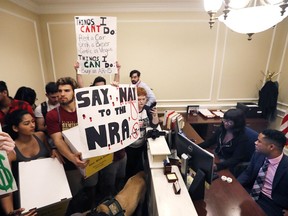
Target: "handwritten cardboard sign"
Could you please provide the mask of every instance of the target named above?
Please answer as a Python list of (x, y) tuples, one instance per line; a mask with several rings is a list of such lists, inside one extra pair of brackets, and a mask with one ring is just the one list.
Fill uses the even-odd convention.
[(99, 17), (95, 16), (75, 16), (75, 23), (77, 54), (77, 60), (79, 63), (79, 68), (78, 73), (83, 74), (108, 74), (117, 73), (116, 63), (117, 57), (116, 41), (117, 23), (117, 17), (107, 17), (103, 16)]
[[(81, 143), (78, 142), (74, 144), (82, 154), (83, 159), (109, 154), (124, 148), (134, 142), (139, 138), (140, 134), (138, 119), (138, 99), (135, 86), (125, 85), (121, 85), (117, 87), (109, 85), (104, 86), (96, 86), (77, 89), (75, 91), (76, 106), (78, 121), (78, 126), (75, 130), (78, 128), (80, 132), (80, 139), (76, 137), (71, 137), (77, 133), (70, 133), (69, 139), (72, 144), (76, 140), (81, 140)], [(67, 135), (67, 131), (63, 131), (63, 133)]]
[(17, 186), (11, 170), (9, 162), (6, 151), (2, 151), (1, 149), (0, 154), (0, 196), (17, 190)]

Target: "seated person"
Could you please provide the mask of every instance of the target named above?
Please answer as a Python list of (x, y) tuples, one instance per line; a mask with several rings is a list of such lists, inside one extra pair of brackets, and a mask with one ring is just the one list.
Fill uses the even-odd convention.
[(233, 168), (237, 165), (242, 162), (250, 162), (251, 153), (247, 151), (249, 151), (248, 144), (249, 146), (248, 138), (245, 134), (245, 116), (241, 109), (229, 109), (224, 115), (223, 120), (221, 125), (214, 135), (210, 138), (202, 143), (198, 144), (203, 148), (207, 148), (216, 145), (215, 153), (219, 158), (221, 162), (214, 164), (214, 171), (218, 171), (224, 169), (229, 168), (233, 174)]
[(268, 129), (259, 134), (258, 139), (255, 143), (255, 152), (248, 167), (237, 179), (268, 216), (279, 216), (288, 215), (288, 156), (283, 154), (283, 148), (286, 142), (286, 138), (284, 134), (276, 130)]
[(9, 96), (9, 92), (6, 84), (4, 81), (0, 81), (0, 91), (1, 95), (0, 102), (0, 122), (3, 129), (5, 128), (5, 116), (14, 111), (19, 109), (23, 109), (28, 110), (31, 115), (34, 116), (34, 113), (32, 108), (28, 102), (20, 100), (13, 99), (13, 98)]

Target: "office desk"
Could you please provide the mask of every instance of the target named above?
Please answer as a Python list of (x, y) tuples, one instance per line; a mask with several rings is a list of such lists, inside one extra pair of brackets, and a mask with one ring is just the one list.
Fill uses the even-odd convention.
[[(194, 115), (190, 115), (184, 114), (186, 123), (188, 123), (192, 125), (192, 126), (203, 139), (207, 139), (206, 138), (211, 136), (217, 129), (220, 125), (222, 121), (222, 119), (218, 117), (214, 118), (206, 118), (199, 114), (195, 116)], [(260, 132), (267, 128), (269, 123), (266, 119), (262, 118), (246, 118), (246, 125), (254, 130), (258, 132)]]
[(220, 176), (224, 175), (228, 177), (228, 176), (232, 178), (232, 183), (228, 183), (223, 181), (219, 178), (213, 181), (210, 189), (206, 189), (205, 196), (204, 200), (195, 201), (193, 202), (199, 216), (241, 216), (239, 215), (248, 216), (264, 216), (265, 214), (263, 211), (240, 184), (233, 176), (228, 170), (223, 170), (218, 172)]
[[(265, 214), (263, 211), (250, 196), (246, 191), (234, 177), (229, 170), (222, 170), (218, 172), (219, 176), (224, 175), (232, 178), (232, 183), (228, 183), (223, 181), (219, 178), (213, 181), (209, 189), (205, 189), (205, 195), (204, 200), (195, 201), (193, 202), (199, 216), (241, 216), (239, 215), (248, 216), (264, 216)], [(195, 139), (197, 144), (201, 143), (203, 140), (197, 133), (191, 125), (186, 123), (183, 130), (187, 137)]]
[(177, 166), (172, 166), (172, 172), (176, 173), (181, 190), (180, 194), (175, 194), (173, 188), (173, 183), (168, 183), (167, 179), (163, 172), (163, 168), (161, 169), (151, 169), (151, 191), (153, 198), (152, 203), (152, 207), (153, 206), (151, 215), (156, 216), (177, 216), (175, 215), (184, 216), (197, 216), (197, 213), (189, 194), (185, 184), (181, 176), (181, 174)]
[(149, 167), (149, 181), (147, 182), (148, 194), (148, 203), (149, 215), (154, 216), (162, 216), (187, 215), (192, 216), (197, 215), (197, 213), (186, 186), (181, 176), (181, 174), (177, 166), (172, 166), (172, 172), (176, 173), (181, 190), (180, 194), (175, 194), (173, 188), (173, 184), (168, 182), (164, 173), (164, 168), (163, 159), (166, 159), (166, 156), (171, 154), (166, 141), (164, 137), (160, 135), (160, 137), (154, 140), (148, 137), (148, 146), (147, 151)]

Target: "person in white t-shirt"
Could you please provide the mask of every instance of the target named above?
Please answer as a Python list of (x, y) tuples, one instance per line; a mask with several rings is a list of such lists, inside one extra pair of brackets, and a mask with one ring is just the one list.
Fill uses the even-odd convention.
[(46, 129), (46, 126), (45, 119), (47, 112), (48, 112), (58, 106), (59, 106), (58, 99), (58, 91), (57, 86), (55, 82), (48, 82), (45, 87), (47, 100), (43, 102), (39, 105), (36, 108), (34, 112), (35, 116), (36, 123), (37, 127), (37, 130), (44, 131), (45, 133)]

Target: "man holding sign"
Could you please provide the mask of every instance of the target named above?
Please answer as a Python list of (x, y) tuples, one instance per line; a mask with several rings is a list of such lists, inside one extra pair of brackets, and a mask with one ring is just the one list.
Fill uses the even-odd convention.
[[(60, 106), (48, 112), (46, 117), (47, 131), (48, 132), (60, 153), (65, 157), (65, 161), (64, 166), (66, 174), (70, 187), (73, 197), (71, 201), (69, 206), (75, 209), (68, 208), (69, 213), (77, 212), (82, 211), (82, 205), (85, 205), (78, 200), (77, 201), (76, 195), (83, 190), (85, 191), (87, 195), (93, 196), (94, 187), (97, 183), (98, 179), (98, 175), (96, 174), (87, 179), (84, 180), (83, 177), (77, 167), (81, 168), (85, 168), (89, 162), (85, 160), (81, 160), (81, 153), (73, 153), (67, 144), (62, 137), (62, 131), (73, 127), (78, 124), (77, 119), (76, 107), (74, 95), (74, 90), (78, 87), (76, 82), (73, 78), (67, 77), (58, 79), (57, 84), (58, 89)], [(80, 205), (78, 208), (76, 204)]]

